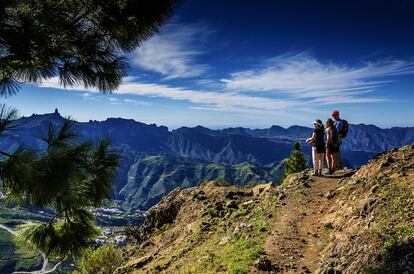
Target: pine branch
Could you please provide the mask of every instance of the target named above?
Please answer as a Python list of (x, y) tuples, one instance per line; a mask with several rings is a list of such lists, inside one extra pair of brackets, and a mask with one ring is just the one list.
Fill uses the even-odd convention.
[(8, 157), (12, 157), (12, 155), (8, 153), (1, 151), (0, 150), (0, 154)]
[(48, 225), (52, 225), (52, 223), (57, 216), (58, 216), (66, 210), (66, 208), (63, 209), (55, 213), (50, 220), (49, 219)]
[[(96, 87), (102, 92), (112, 92), (120, 85), (120, 79), (126, 74), (126, 67), (123, 61), (124, 52), (130, 52), (142, 42), (150, 38), (173, 13), (181, 0), (149, 1), (128, 1), (108, 0), (104, 1), (72, 0), (44, 1), (20, 0), (22, 1), (8, 1), (2, 6), (3, 12), (0, 19), (1, 45), (2, 49), (0, 61), (0, 96), (9, 96), (17, 93), (22, 82), (37, 82), (57, 75), (63, 84), (83, 83), (88, 87)], [(72, 60), (72, 71), (65, 72), (61, 65), (66, 60)], [(109, 53), (101, 56), (102, 50)]]

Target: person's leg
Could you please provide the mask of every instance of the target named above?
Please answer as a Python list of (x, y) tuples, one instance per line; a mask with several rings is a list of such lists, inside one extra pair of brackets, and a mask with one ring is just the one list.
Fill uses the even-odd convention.
[(338, 146), (336, 152), (337, 152), (336, 159), (337, 166), (336, 167), (337, 169), (342, 168), (343, 168), (343, 165), (340, 152), (343, 141), (342, 136), (339, 134)]
[(319, 175), (322, 175), (323, 164), (324, 158), (324, 153), (318, 153), (318, 171)]
[(330, 166), (329, 158), (329, 154), (327, 151), (326, 153), (326, 157), (327, 167), (329, 170)]
[(318, 153), (316, 147), (315, 150), (315, 156), (314, 169), (317, 175), (321, 175), (323, 166), (323, 159), (325, 155), (325, 153)]
[(328, 150), (326, 153), (326, 158), (328, 170), (328, 174), (332, 173), (331, 172), (332, 166), (332, 156), (330, 152)]
[(321, 153), (316, 153), (316, 161), (315, 170), (317, 175), (320, 175), (320, 172), (319, 174), (321, 167)]
[(317, 175), (318, 165), (317, 152), (316, 147), (312, 147), (312, 156), (314, 171), (314, 175)]
[(337, 154), (339, 153), (333, 153), (332, 156), (332, 161), (331, 165), (332, 167), (332, 171), (335, 171), (337, 168)]
[(335, 169), (339, 169), (342, 168), (341, 162), (341, 158), (340, 147), (338, 147), (338, 149), (336, 153), (335, 154)]
[(343, 168), (344, 167), (343, 164), (341, 156), (341, 144), (338, 148), (337, 155), (337, 166), (338, 170), (339, 168)]

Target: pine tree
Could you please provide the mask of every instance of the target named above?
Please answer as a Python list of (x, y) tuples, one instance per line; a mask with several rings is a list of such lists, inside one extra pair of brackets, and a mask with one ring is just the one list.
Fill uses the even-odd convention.
[(19, 89), (20, 84), (26, 82), (36, 82), (57, 76), (63, 86), (72, 86), (78, 84), (88, 87), (95, 87), (102, 92), (110, 92), (116, 89), (126, 75), (127, 67), (125, 55), (154, 34), (159, 28), (173, 13), (180, 0), (106, 0), (102, 1), (88, 0), (44, 0), (40, 1), (26, 0), (1, 0), (0, 5), (0, 95), (7, 96), (15, 94)]
[(284, 169), (283, 179), (285, 179), (288, 175), (302, 171), (306, 169), (306, 162), (304, 154), (301, 151), (301, 147), (299, 142), (295, 142), (294, 147), (294, 148), (286, 163), (285, 170)]
[[(42, 134), (40, 139), (45, 143), (45, 150), (37, 150), (21, 146), (13, 152), (0, 151), (0, 179), (2, 190), (5, 196), (5, 201), (20, 204), (24, 206), (34, 206), (38, 208), (51, 209), (54, 213), (48, 222), (34, 223), (29, 223), (19, 228), (17, 240), (22, 244), (30, 245), (46, 254), (77, 257), (84, 248), (89, 246), (94, 237), (98, 234), (95, 224), (94, 216), (89, 209), (101, 206), (105, 200), (110, 199), (112, 187), (119, 161), (119, 156), (117, 152), (110, 148), (110, 142), (104, 139), (94, 143), (90, 141), (81, 141), (74, 131), (74, 122), (69, 119), (65, 119), (62, 125), (50, 124)], [(3, 105), (0, 109), (0, 137), (9, 134), (14, 130), (16, 125), (13, 120), (16, 116), (16, 110), (8, 108)]]
[[(103, 1), (87, 0), (1, 0), (0, 5), (0, 97), (6, 97), (17, 93), (21, 84), (27, 82), (39, 82), (56, 76), (63, 86), (83, 85), (88, 88), (96, 88), (101, 92), (112, 92), (118, 87), (127, 71), (126, 54), (157, 32), (159, 28), (174, 12), (180, 0), (107, 0)], [(25, 205), (52, 209), (55, 213), (47, 223), (30, 223), (21, 228), (19, 232), (19, 240), (23, 243), (31, 245), (45, 253), (63, 256), (77, 256), (97, 234), (90, 208), (97, 207), (110, 197), (112, 185), (119, 160), (118, 154), (110, 148), (110, 142), (104, 139), (97, 142), (83, 141), (75, 134), (73, 121), (66, 119), (62, 125), (49, 125), (41, 137), (47, 149), (41, 151), (22, 146), (13, 151), (0, 151), (0, 186), (8, 201)], [(17, 125), (14, 121), (17, 117), (17, 111), (0, 104), (0, 139), (13, 131)]]

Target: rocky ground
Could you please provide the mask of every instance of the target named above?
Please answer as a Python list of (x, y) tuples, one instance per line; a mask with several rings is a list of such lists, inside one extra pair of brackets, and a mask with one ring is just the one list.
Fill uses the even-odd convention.
[(241, 188), (210, 183), (194, 188), (184, 190), (176, 189), (150, 211), (142, 227), (129, 231), (133, 241), (128, 248), (128, 260), (118, 273), (268, 273), (414, 273), (414, 146), (407, 146), (379, 156), (357, 171), (343, 170), (332, 176), (320, 177), (310, 176), (308, 171), (288, 177), (282, 186), (266, 184), (250, 188)]

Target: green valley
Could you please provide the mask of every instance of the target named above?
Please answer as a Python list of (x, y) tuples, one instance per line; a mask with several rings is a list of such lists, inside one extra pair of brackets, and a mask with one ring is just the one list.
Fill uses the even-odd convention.
[(260, 183), (273, 182), (278, 183), (283, 171), (284, 161), (264, 166), (255, 165), (247, 162), (233, 165), (218, 163), (204, 163), (204, 162), (162, 155), (140, 155), (135, 160), (128, 173), (128, 181), (124, 188), (120, 191), (125, 208), (146, 210), (157, 203), (166, 195), (177, 187), (186, 188), (197, 186), (207, 181), (221, 181), (232, 185), (245, 186), (251, 186)]

